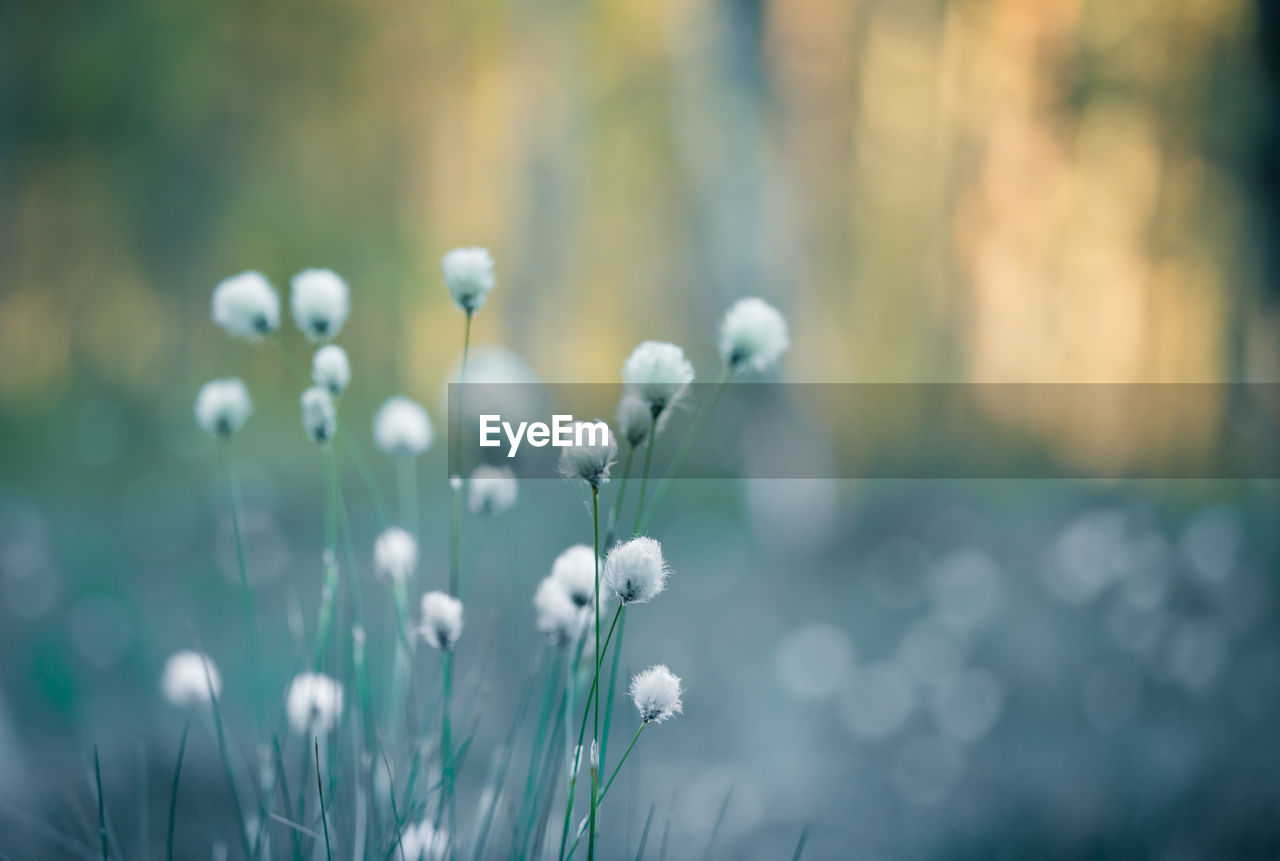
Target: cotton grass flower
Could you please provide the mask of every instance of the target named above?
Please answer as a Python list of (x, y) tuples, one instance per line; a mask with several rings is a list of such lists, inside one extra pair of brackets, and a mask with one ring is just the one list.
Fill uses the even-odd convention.
[[(629, 387), (624, 390), (617, 409), (616, 423), (622, 437), (631, 449), (637, 449), (643, 445), (647, 439), (653, 422), (650, 404), (636, 392)], [(664, 409), (658, 418), (656, 430), (660, 433), (663, 429), (670, 414), (670, 410)]]
[(606, 557), (602, 578), (603, 586), (613, 593), (623, 605), (643, 603), (651, 600), (663, 591), (670, 571), (664, 560), (659, 542), (645, 535), (616, 545)]
[(291, 287), (291, 309), (296, 323), (301, 331), (313, 342), (324, 342), (336, 337), (344, 324), (349, 311), (349, 291), (346, 282), (335, 273), (327, 269), (307, 269), (294, 276)]
[(445, 283), (456, 305), (470, 316), (484, 304), (488, 293), (495, 287), (494, 263), (487, 249), (476, 247), (451, 249), (443, 258), (442, 267)]
[(433, 439), (431, 422), (425, 410), (415, 402), (403, 396), (395, 396), (385, 401), (379, 409), (375, 417), (373, 430), (376, 446), (385, 453), (394, 456), (418, 456), (429, 448)]
[(418, 544), (412, 535), (402, 528), (393, 526), (383, 531), (376, 540), (373, 550), (375, 570), (381, 577), (393, 582), (404, 582), (412, 573), (416, 567), (418, 554)]
[(453, 650), (463, 630), (463, 605), (459, 600), (443, 592), (433, 591), (424, 595), (421, 602), (422, 614), (421, 634), (431, 647), (444, 651)]
[(219, 282), (213, 291), (211, 303), (211, 315), (214, 322), (235, 337), (257, 340), (270, 334), (278, 328), (280, 320), (280, 305), (278, 295), (264, 276), (258, 272), (248, 271)]
[(624, 365), (622, 376), (624, 384), (637, 393), (648, 406), (651, 418), (659, 416), (685, 393), (695, 377), (694, 368), (677, 345), (665, 342), (647, 341), (639, 345), (632, 353)]
[(252, 411), (252, 403), (247, 389), (241, 380), (234, 378), (209, 381), (201, 387), (196, 398), (194, 410), (197, 423), (208, 433), (216, 438), (230, 437), (242, 427)]
[(286, 713), (290, 726), (296, 734), (306, 736), (327, 736), (337, 725), (343, 710), (343, 687), (338, 681), (326, 675), (317, 673), (303, 673), (293, 678), (286, 695)]
[(651, 667), (635, 675), (631, 681), (630, 694), (643, 724), (660, 723), (682, 712), (681, 694), (682, 690), (680, 678), (676, 676), (664, 665), (659, 664)]
[(553, 576), (548, 576), (541, 581), (534, 595), (535, 625), (538, 631), (545, 634), (554, 645), (564, 645), (572, 641), (581, 633), (586, 616), (570, 596), (564, 585)]
[(301, 398), (302, 424), (308, 438), (317, 443), (327, 443), (332, 440), (336, 433), (336, 410), (331, 396), (327, 390), (319, 386), (314, 386), (304, 391)]
[(207, 656), (195, 651), (185, 650), (172, 654), (165, 663), (161, 679), (161, 689), (166, 699), (176, 706), (185, 708), (206, 705), (221, 692), (221, 678), (214, 662)]
[(334, 397), (342, 396), (349, 384), (351, 372), (348, 356), (343, 348), (332, 343), (318, 348), (313, 357), (311, 374), (314, 383), (325, 388)]
[(577, 609), (589, 607), (595, 592), (595, 553), (592, 547), (580, 544), (569, 547), (556, 558), (552, 565), (551, 578), (560, 584)]
[(425, 819), (416, 825), (406, 825), (400, 835), (400, 852), (393, 851), (391, 855), (392, 859), (399, 859), (402, 851), (404, 861), (440, 861), (447, 856), (449, 847), (449, 834), (441, 829), (436, 829), (429, 819)]
[(746, 369), (764, 371), (777, 362), (789, 345), (787, 322), (779, 311), (759, 298), (748, 298), (737, 301), (726, 313), (721, 324), (719, 338), (719, 352), (728, 369), (733, 372)]
[(581, 479), (597, 491), (601, 485), (608, 482), (610, 469), (615, 461), (617, 452), (617, 444), (612, 431), (606, 431), (603, 442), (599, 439), (599, 433), (593, 433), (589, 430), (579, 430), (597, 423), (574, 422), (573, 431), (573, 439), (583, 438), (583, 444), (566, 446), (561, 451), (559, 470), (564, 477), (572, 479)]
[(468, 482), (468, 506), (473, 514), (491, 516), (503, 513), (515, 504), (518, 494), (518, 483), (512, 470), (506, 467), (485, 465), (480, 465), (472, 473)]

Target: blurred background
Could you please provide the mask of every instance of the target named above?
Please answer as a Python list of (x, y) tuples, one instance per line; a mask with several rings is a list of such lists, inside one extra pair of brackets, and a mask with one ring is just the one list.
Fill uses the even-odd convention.
[[(474, 323), (477, 354), (524, 380), (613, 383), (630, 349), (646, 337), (681, 343), (705, 381), (716, 377), (715, 323), (734, 298), (760, 294), (789, 316), (793, 345), (773, 379), (806, 382), (1275, 382), (1280, 376), (1280, 15), (1273, 4), (1240, 0), (683, 0), (436, 2), (73, 0), (0, 5), (0, 793), (0, 851), (62, 857), (29, 814), (93, 845), (89, 768), (96, 743), (126, 855), (159, 829), (183, 718), (157, 692), (162, 661), (198, 635), (227, 678), (228, 720), (250, 738), (231, 537), (214, 449), (191, 420), (193, 395), (206, 378), (241, 375), (258, 409), (235, 445), (245, 484), (251, 560), (267, 648), (291, 654), (290, 611), (313, 619), (322, 542), (319, 457), (298, 428), (296, 382), (269, 348), (232, 342), (207, 319), (212, 286), (242, 269), (260, 269), (279, 287), (305, 266), (332, 267), (351, 283), (353, 312), (340, 338), (355, 367), (343, 415), (368, 452), (374, 408), (395, 392), (422, 401), (438, 424), (461, 347), (461, 321), (440, 281), (439, 257), (456, 244), (491, 248), (500, 285)], [(1280, 852), (1280, 634), (1275, 600), (1280, 502), (1274, 482), (834, 481), (678, 482), (654, 527), (676, 572), (671, 589), (628, 626), (624, 665), (665, 662), (687, 681), (686, 715), (645, 735), (617, 808), (616, 847), (634, 846), (651, 803), (671, 857), (787, 858), (807, 825), (811, 857), (1262, 857)], [(477, 651), (458, 660), (479, 679), (477, 751), (460, 797), (476, 799), (536, 644), (529, 597), (559, 550), (591, 536), (579, 493), (561, 481), (526, 481), (517, 509), (465, 539), (477, 586), (467, 612)], [(183, 812), (182, 857), (207, 857), (219, 840), (236, 848), (214, 746), (194, 732), (184, 781), (204, 812)], [(423, 587), (438, 586), (447, 565), (448, 501), (439, 445), (423, 460)], [(358, 480), (346, 479), (358, 545), (370, 546), (377, 526)], [(848, 430), (816, 422), (807, 444), (818, 456), (846, 445)], [(1047, 414), (1033, 430), (1052, 448), (1070, 416)], [(283, 346), (303, 363), (308, 346), (286, 322)], [(394, 490), (392, 464), (373, 459), (386, 493)], [(370, 579), (370, 614), (391, 615)], [(267, 677), (282, 689), (291, 669), (283, 660)]]

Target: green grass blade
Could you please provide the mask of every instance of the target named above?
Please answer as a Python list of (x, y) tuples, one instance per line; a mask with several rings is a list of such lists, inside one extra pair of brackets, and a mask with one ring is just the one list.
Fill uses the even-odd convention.
[(166, 844), (167, 848), (166, 857), (169, 861), (173, 861), (174, 857), (173, 847), (179, 786), (181, 773), (189, 731), (190, 724), (188, 720), (184, 725), (181, 738), (171, 787), (167, 834)]

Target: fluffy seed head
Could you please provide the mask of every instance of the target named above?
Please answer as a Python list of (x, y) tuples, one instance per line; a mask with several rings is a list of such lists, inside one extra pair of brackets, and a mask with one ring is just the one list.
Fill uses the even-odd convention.
[(494, 263), (487, 249), (473, 247), (454, 249), (447, 253), (442, 260), (442, 267), (445, 283), (455, 303), (461, 309), (470, 314), (479, 309), (484, 303), (488, 293), (495, 287)]
[(346, 282), (335, 273), (326, 269), (309, 269), (298, 273), (292, 280), (291, 307), (295, 322), (307, 337), (314, 342), (324, 342), (336, 337), (346, 320), (349, 310), (349, 292)]
[(605, 561), (602, 579), (605, 588), (614, 593), (623, 604), (644, 603), (654, 598), (665, 588), (666, 580), (670, 572), (663, 557), (660, 542), (642, 535), (614, 546)]
[(468, 484), (468, 502), (470, 510), (475, 514), (492, 516), (506, 511), (515, 504), (518, 494), (518, 483), (511, 469), (501, 466), (480, 465), (471, 474)]
[(374, 436), (377, 446), (385, 453), (395, 456), (418, 456), (427, 450), (432, 442), (433, 436), (431, 423), (425, 410), (415, 402), (403, 396), (395, 396), (384, 402), (376, 414), (374, 422)]
[[(609, 430), (601, 441), (599, 432), (590, 429), (595, 423), (577, 421), (573, 427), (573, 440), (582, 439), (583, 445), (573, 445), (562, 448), (559, 464), (559, 471), (565, 478), (585, 480), (589, 486), (597, 489), (603, 484), (608, 482), (610, 469), (616, 458), (617, 444), (613, 432)], [(580, 428), (585, 428), (580, 434)]]
[(173, 704), (180, 707), (190, 707), (208, 704), (214, 696), (220, 695), (221, 679), (215, 664), (209, 657), (198, 652), (186, 650), (177, 652), (168, 658), (163, 669), (161, 687), (164, 696)]
[(595, 589), (595, 553), (591, 547), (584, 545), (574, 545), (562, 552), (553, 562), (551, 576), (561, 586), (576, 608), (585, 608), (590, 606)]
[(720, 327), (719, 348), (722, 359), (731, 371), (746, 369), (762, 371), (775, 364), (790, 345), (786, 320), (777, 309), (757, 297), (738, 300), (726, 313)]
[(586, 614), (575, 604), (562, 583), (553, 576), (548, 576), (541, 581), (535, 593), (533, 601), (537, 630), (547, 635), (551, 642), (556, 645), (563, 645), (569, 643), (581, 633)]
[(424, 595), (421, 602), (422, 614), (422, 622), (421, 633), (429, 645), (440, 650), (453, 650), (463, 630), (463, 605), (459, 600), (443, 592), (433, 591)]
[(652, 416), (660, 415), (683, 395), (695, 377), (694, 368), (686, 358), (681, 348), (671, 343), (647, 341), (639, 345), (628, 358), (623, 369), (622, 378), (625, 385), (635, 391), (648, 406)]
[(316, 384), (324, 387), (334, 398), (342, 395), (349, 384), (351, 371), (348, 356), (342, 347), (329, 343), (317, 350), (313, 357), (312, 368), (312, 379)]
[[(400, 846), (404, 861), (442, 861), (447, 857), (449, 846), (449, 834), (445, 831), (434, 827), (430, 819), (425, 819), (416, 825), (406, 825), (400, 836)], [(401, 858), (400, 852), (392, 852), (392, 858)]]
[(671, 673), (665, 665), (658, 664), (633, 676), (630, 688), (630, 694), (643, 723), (654, 722), (659, 723), (682, 712), (681, 694), (682, 690), (680, 678)]
[(212, 293), (211, 312), (213, 321), (233, 336), (256, 340), (272, 333), (278, 328), (280, 320), (280, 305), (278, 296), (265, 277), (258, 272), (248, 271), (219, 282)]
[(305, 390), (301, 397), (302, 424), (309, 439), (318, 443), (327, 443), (332, 440), (336, 432), (336, 410), (331, 396), (324, 387), (314, 386)]
[(194, 407), (197, 424), (213, 437), (229, 437), (241, 428), (252, 411), (252, 403), (246, 387), (240, 379), (231, 378), (211, 381), (203, 385), (199, 391)]
[(338, 681), (326, 675), (315, 673), (303, 673), (293, 679), (288, 689), (286, 697), (286, 711), (290, 726), (295, 733), (305, 736), (324, 736), (333, 730), (338, 723), (343, 710), (343, 687)]
[[(625, 387), (618, 406), (616, 422), (621, 435), (632, 449), (638, 448), (644, 444), (648, 437), (652, 421), (651, 405), (630, 387)], [(665, 425), (671, 411), (664, 409), (658, 418), (656, 430), (660, 433)]]
[(375, 541), (373, 553), (376, 573), (390, 581), (402, 582), (410, 576), (416, 567), (418, 548), (417, 542), (411, 534), (401, 528), (393, 526), (382, 532)]

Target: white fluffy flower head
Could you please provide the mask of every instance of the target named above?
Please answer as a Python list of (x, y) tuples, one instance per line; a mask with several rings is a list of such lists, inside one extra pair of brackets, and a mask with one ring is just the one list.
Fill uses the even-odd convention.
[(328, 344), (317, 350), (313, 357), (311, 374), (314, 383), (325, 388), (334, 397), (341, 396), (349, 385), (351, 372), (348, 356), (344, 349), (338, 345)]
[(447, 856), (449, 848), (449, 834), (442, 829), (436, 829), (430, 819), (425, 819), (416, 825), (406, 825), (400, 836), (400, 852), (393, 852), (391, 857), (399, 860), (402, 852), (404, 861), (443, 861)]
[(443, 257), (442, 266), (445, 283), (455, 303), (468, 314), (473, 313), (483, 305), (488, 293), (495, 287), (494, 263), (487, 249), (476, 247), (452, 249)]
[(234, 378), (209, 381), (199, 389), (194, 409), (197, 422), (211, 436), (222, 438), (231, 436), (241, 428), (252, 411), (252, 403), (247, 389), (241, 380)]
[(318, 443), (329, 443), (336, 433), (336, 410), (331, 396), (327, 390), (319, 386), (314, 386), (305, 390), (301, 397), (302, 424), (309, 439)]
[(403, 396), (395, 396), (384, 402), (377, 412), (374, 422), (374, 436), (377, 446), (385, 453), (395, 456), (418, 456), (430, 447), (433, 437), (431, 422), (425, 410), (415, 402)]
[[(610, 469), (616, 459), (617, 445), (613, 432), (604, 423), (576, 421), (573, 426), (573, 439), (583, 439), (583, 445), (573, 445), (562, 448), (558, 469), (565, 478), (582, 479), (595, 489), (608, 482)], [(605, 431), (602, 436), (600, 429)]]
[(214, 696), (219, 696), (221, 689), (221, 678), (214, 662), (207, 656), (195, 651), (186, 650), (177, 652), (168, 658), (164, 667), (161, 680), (161, 689), (167, 700), (178, 707), (191, 707), (209, 704)]
[(591, 547), (582, 544), (569, 547), (558, 556), (553, 563), (551, 577), (560, 584), (576, 608), (590, 607), (595, 588), (595, 553)]
[(676, 676), (664, 665), (658, 664), (633, 676), (630, 688), (630, 695), (639, 713), (643, 723), (654, 722), (659, 723), (682, 712), (681, 694), (682, 690), (680, 678)]
[(393, 526), (383, 531), (376, 539), (373, 552), (376, 573), (392, 582), (403, 582), (411, 575), (417, 565), (418, 545), (414, 537), (404, 529)]
[(258, 272), (248, 271), (219, 282), (212, 293), (211, 312), (213, 321), (233, 336), (256, 340), (271, 334), (278, 328), (280, 320), (280, 305), (278, 295), (264, 276)]
[(343, 687), (339, 682), (329, 676), (317, 673), (303, 673), (293, 679), (286, 694), (286, 711), (290, 726), (295, 733), (306, 736), (325, 736), (337, 726), (343, 710)]
[(470, 510), (475, 514), (490, 516), (502, 513), (509, 509), (515, 504), (518, 494), (518, 482), (511, 469), (503, 466), (480, 465), (472, 473), (468, 482), (468, 502)]
[(422, 614), (422, 622), (421, 633), (429, 645), (436, 649), (449, 651), (455, 647), (463, 630), (463, 605), (459, 600), (443, 592), (433, 591), (424, 595), (421, 602)]
[(624, 604), (644, 603), (651, 600), (663, 591), (670, 571), (664, 560), (659, 541), (646, 536), (640, 536), (614, 546), (605, 561), (602, 582)]
[(738, 300), (726, 313), (720, 327), (719, 348), (722, 359), (731, 371), (747, 369), (762, 371), (776, 363), (789, 346), (789, 338), (786, 320), (777, 309), (757, 297)]
[(686, 358), (681, 348), (674, 344), (654, 341), (645, 341), (635, 349), (625, 363), (622, 374), (624, 384), (635, 391), (649, 407), (651, 417), (659, 416), (685, 393), (695, 377), (694, 368)]
[[(623, 394), (618, 404), (616, 422), (622, 437), (632, 449), (640, 448), (647, 440), (652, 425), (652, 414), (650, 404), (630, 387), (624, 387)], [(657, 432), (661, 433), (672, 411), (665, 408), (659, 416), (656, 426)]]
[(293, 277), (291, 293), (291, 308), (296, 324), (312, 342), (324, 342), (336, 337), (344, 324), (349, 311), (349, 292), (346, 282), (333, 271), (325, 269), (306, 269)]
[(564, 585), (551, 575), (541, 581), (534, 595), (535, 621), (537, 630), (545, 634), (554, 645), (564, 645), (575, 639), (581, 632), (586, 620), (586, 615), (569, 595)]

